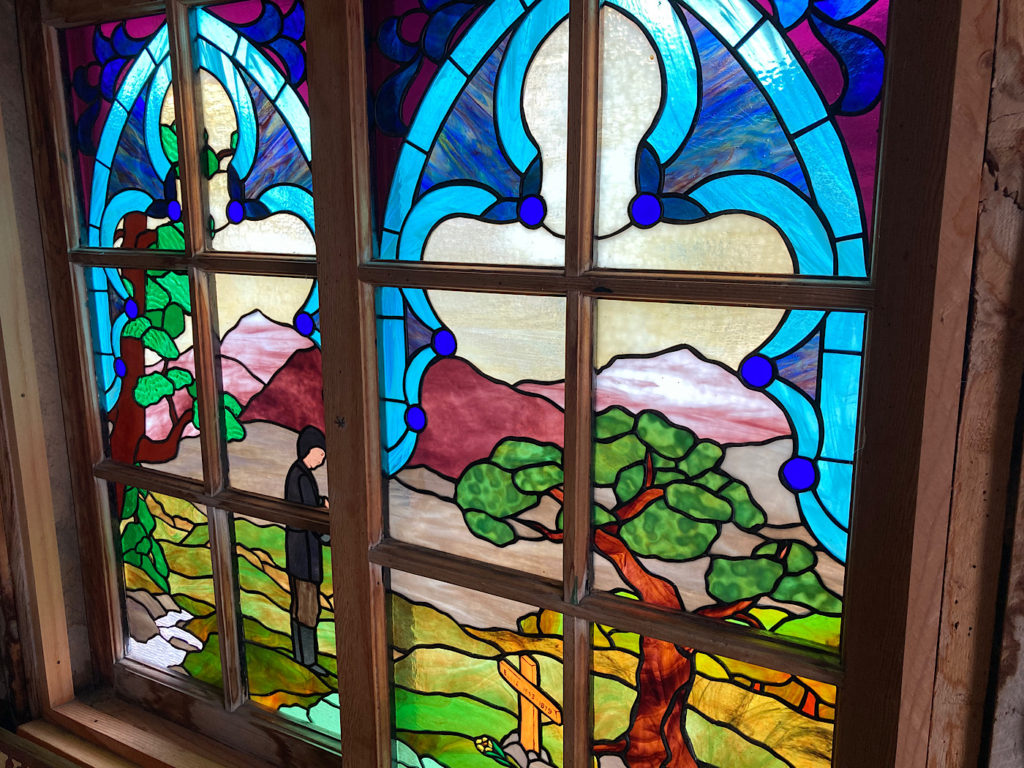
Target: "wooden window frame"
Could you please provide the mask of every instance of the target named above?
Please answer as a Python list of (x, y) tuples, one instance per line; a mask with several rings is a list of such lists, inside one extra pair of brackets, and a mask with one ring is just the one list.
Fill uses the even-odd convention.
[[(56, 52), (57, 28), (167, 9), (182, 136), (197, 136), (192, 70), (184, 24), (193, 1), (17, 0), (50, 297), (55, 326), (77, 330), (56, 337), (83, 562), (103, 564), (83, 571), (90, 612), (89, 637), (100, 679), (116, 692), (245, 748), (310, 766), (337, 760), (319, 740), (244, 703), (239, 660), (228, 647), (222, 660), (229, 673), (223, 696), (196, 697), (194, 684), (122, 658), (116, 560), (105, 501), (106, 480), (134, 483), (210, 507), (211, 538), (227, 536), (231, 512), (252, 513), (276, 522), (299, 523), (333, 535), (340, 689), (369, 692), (366, 706), (341, 708), (345, 757), (354, 765), (388, 768), (391, 735), (384, 569), (391, 566), (565, 613), (566, 768), (589, 765), (588, 620), (630, 629), (842, 685), (835, 737), (835, 766), (898, 765), (921, 765), (920, 730), (912, 725), (932, 698), (912, 691), (903, 652), (935, 656), (938, 616), (921, 632), (907, 633), (906, 618), (927, 587), (918, 581), (935, 557), (934, 517), (922, 503), (939, 495), (924, 487), (923, 478), (953, 460), (941, 438), (951, 426), (940, 404), (920, 396), (951, 385), (952, 372), (932, 354), (956, 338), (957, 328), (935, 322), (936, 275), (952, 269), (973, 246), (973, 230), (955, 232), (944, 217), (978, 192), (970, 176), (957, 180), (953, 139), (970, 143), (965, 162), (981, 163), (977, 125), (951, 122), (954, 89), (975, 84), (980, 75), (963, 64), (981, 45), (965, 37), (960, 19), (995, 23), (993, 4), (979, 0), (893, 1), (871, 281), (606, 271), (591, 268), (591, 235), (596, 191), (593, 164), (570, 161), (565, 270), (420, 264), (373, 264), (362, 3), (306, 0), (318, 259), (205, 251), (196, 155), (182, 152), (186, 255), (78, 249), (69, 147)], [(628, 299), (868, 310), (870, 327), (862, 417), (864, 449), (859, 456), (840, 663), (828, 654), (745, 629), (589, 594), (590, 335), (594, 299), (599, 296)], [(388, 285), (566, 296), (567, 328), (567, 387), (565, 451), (577, 468), (567, 476), (563, 581), (546, 581), (383, 538), (372, 288)], [(211, 274), (239, 272), (318, 278), (323, 305), (324, 377), (330, 488), (338, 489), (329, 519), (320, 513), (227, 488), (217, 430), (206, 428), (201, 439), (207, 479), (195, 482), (104, 460), (82, 312), (80, 274), (86, 266), (122, 266), (128, 257), (139, 267), (186, 269), (192, 278), (198, 365), (212, 371), (214, 354), (204, 291)], [(570, 157), (594, 156), (597, 120), (598, 0), (573, 1), (570, 16), (570, 83)], [(73, 691), (55, 684), (43, 698), (43, 710), (59, 721)], [(208, 426), (219, 422), (215, 381), (205, 376), (201, 417)], [(218, 597), (233, 595), (229, 563), (219, 562)], [(218, 601), (219, 620), (230, 622), (235, 600)], [(56, 683), (67, 672), (45, 669)]]

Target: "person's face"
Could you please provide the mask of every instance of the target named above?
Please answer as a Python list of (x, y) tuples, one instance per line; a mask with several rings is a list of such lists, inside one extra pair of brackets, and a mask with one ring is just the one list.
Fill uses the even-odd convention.
[(309, 468), (314, 469), (322, 465), (325, 459), (325, 451), (319, 447), (315, 447), (310, 450), (305, 459), (304, 462)]

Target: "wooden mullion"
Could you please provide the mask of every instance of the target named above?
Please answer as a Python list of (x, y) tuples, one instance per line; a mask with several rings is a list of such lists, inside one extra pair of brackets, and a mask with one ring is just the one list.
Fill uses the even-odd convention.
[(208, 494), (201, 482), (142, 467), (134, 467), (105, 460), (93, 467), (96, 478), (110, 482), (118, 482), (181, 499), (200, 506), (215, 506), (236, 514), (242, 514), (276, 523), (308, 529), (318, 533), (329, 533), (328, 517), (320, 510), (257, 494), (231, 489), (225, 489), (215, 494)]
[(166, 0), (43, 0), (37, 3), (41, 8), (41, 18), (46, 25), (58, 28), (113, 21), (163, 12), (166, 5)]
[[(388, 539), (370, 551), (370, 560), (379, 565), (477, 590), (484, 584), (488, 594), (558, 612), (564, 615), (664, 640), (743, 661), (806, 676), (825, 683), (840, 684), (842, 677), (839, 655), (832, 650), (775, 634), (692, 614), (671, 611), (602, 592), (587, 596), (576, 604), (563, 600), (561, 585), (553, 580), (503, 567)], [(577, 634), (573, 642), (581, 643)]]
[(198, 110), (197, 74), (193, 62), (190, 25), (190, 9), (179, 0), (169, 0), (167, 7), (167, 20), (174, 95), (174, 108), (178, 139), (179, 182), (186, 254), (191, 257), (203, 250), (206, 244), (206, 225), (207, 209), (201, 175), (199, 158), (203, 140)]
[[(868, 321), (858, 461), (854, 485), (844, 603), (842, 655), (846, 684), (839, 696), (833, 758), (839, 768), (894, 765), (899, 731), (911, 564), (916, 514), (933, 514), (931, 510), (919, 509), (918, 478), (921, 471), (925, 397), (932, 335), (945, 331), (932, 321), (937, 257), (939, 252), (956, 66), (961, 2), (891, 4), (882, 151), (872, 272), (878, 297)], [(965, 9), (964, 19), (975, 24), (975, 11)]]
[(208, 272), (217, 273), (242, 274), (281, 277), (315, 278), (317, 274), (316, 261), (285, 256), (242, 253), (211, 252), (207, 251), (194, 256), (193, 262)]
[[(593, 301), (584, 294), (579, 285), (571, 285), (566, 296), (564, 448), (563, 563), (563, 602), (577, 605), (590, 588), (591, 488), (592, 357)], [(569, 23), (567, 181), (567, 209), (565, 251), (565, 275), (573, 280), (590, 270), (593, 255), (597, 181), (597, 152), (599, 36), (600, 0), (586, 0), (570, 4)], [(588, 768), (592, 763), (590, 701), (590, 622), (583, 618), (567, 617), (563, 622), (564, 768)]]
[(209, 538), (218, 629), (220, 637), (219, 643), (225, 708), (229, 711), (234, 711), (246, 701), (248, 692), (244, 680), (241, 627), (242, 623), (235, 563), (235, 541), (231, 516), (227, 511), (214, 507), (207, 507)]
[(369, 768), (388, 768), (391, 764), (391, 726), (389, 686), (390, 662), (382, 568), (368, 560), (368, 549), (381, 539), (382, 501), (379, 428), (376, 407), (375, 325), (372, 288), (359, 284), (358, 267), (372, 254), (371, 194), (363, 6), (362, 0), (306, 0), (307, 35), (315, 217), (322, 332), (329, 487), (332, 493), (331, 524), (340, 692), (343, 701), (360, 701), (360, 705), (341, 707), (343, 750), (348, 764)]
[(659, 301), (674, 301), (720, 305), (758, 306), (797, 309), (870, 309), (875, 303), (874, 289), (865, 281), (770, 276), (674, 273), (594, 270), (573, 278), (551, 268), (460, 265), (413, 262), (400, 264), (374, 262), (361, 265), (358, 271), (359, 279), (371, 285), (538, 295), (564, 296), (575, 290), (593, 297)]
[(68, 259), (73, 263), (88, 267), (131, 268), (183, 271), (190, 266), (191, 262), (187, 255), (165, 251), (109, 248), (110, 249), (91, 249), (73, 249), (68, 254)]

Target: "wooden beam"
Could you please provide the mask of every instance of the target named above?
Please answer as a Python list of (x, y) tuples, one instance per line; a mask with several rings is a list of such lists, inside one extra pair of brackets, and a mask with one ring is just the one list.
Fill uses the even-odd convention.
[(375, 326), (372, 288), (359, 283), (358, 268), (372, 253), (371, 190), (363, 4), (360, 0), (306, 0), (311, 125), (321, 126), (312, 132), (313, 180), (324, 361), (323, 369), (329, 486), (333, 490), (330, 509), (339, 686), (344, 701), (359, 696), (361, 706), (342, 706), (341, 723), (346, 761), (362, 768), (387, 768), (391, 765), (390, 662), (382, 568), (369, 562), (367, 550), (381, 538), (383, 507), (381, 495), (380, 442), (377, 413)]
[(978, 765), (992, 652), (998, 588), (1008, 509), (1015, 507), (1008, 493), (1012, 474), (1013, 425), (1018, 417), (1020, 387), (1024, 370), (1024, 231), (1024, 212), (1019, 201), (1024, 193), (1024, 156), (1021, 151), (1021, 137), (1024, 132), (1024, 97), (1019, 90), (1024, 68), (1016, 53), (1024, 44), (1024, 15), (1013, 3), (1000, 3), (998, 30), (978, 228), (966, 378), (961, 413), (942, 599), (942, 634), (939, 645), (928, 766)]
[(775, 669), (780, 669), (831, 684), (838, 684), (842, 678), (838, 655), (834, 651), (777, 635), (691, 614), (666, 610), (599, 591), (573, 604), (562, 599), (562, 586), (557, 582), (534, 575), (388, 539), (370, 551), (371, 560), (379, 565), (477, 590), (485, 590), (488, 594), (558, 612), (563, 615), (653, 637)]
[(921, 469), (917, 481), (917, 506), (906, 625), (915, 628), (906, 634), (898, 748), (895, 764), (909, 768), (922, 768), (926, 764), (940, 622), (942, 591), (935, 588), (943, 578), (964, 359), (967, 318), (970, 298), (974, 246), (992, 67), (997, 0), (965, 0), (962, 5), (945, 187), (935, 289), (921, 453)]
[(590, 270), (578, 276), (567, 276), (560, 270), (550, 268), (461, 265), (453, 265), (427, 262), (374, 262), (361, 265), (358, 271), (359, 279), (372, 285), (543, 295), (566, 295), (572, 291), (599, 298), (607, 298), (789, 308), (870, 309), (874, 303), (874, 291), (866, 282), (817, 278), (790, 278), (784, 281), (778, 277), (761, 276), (597, 270)]

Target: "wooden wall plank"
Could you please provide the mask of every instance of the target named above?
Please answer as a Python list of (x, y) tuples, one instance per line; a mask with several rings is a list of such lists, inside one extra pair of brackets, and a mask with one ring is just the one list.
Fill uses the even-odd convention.
[(917, 480), (918, 498), (906, 625), (914, 629), (906, 635), (897, 765), (922, 767), (927, 759), (929, 728), (940, 623), (941, 590), (936, 588), (943, 576), (962, 380), (965, 339), (976, 226), (992, 66), (997, 0), (965, 0), (962, 6), (946, 176), (932, 324), (931, 348), (926, 388), (921, 471)]
[[(40, 705), (64, 703), (74, 696), (63, 592), (60, 557), (53, 517), (53, 504), (46, 451), (44, 423), (38, 396), (39, 387), (34, 348), (45, 343), (38, 337), (39, 329), (31, 327), (29, 307), (34, 298), (29, 294), (21, 261), (22, 252), (14, 203), (15, 190), (12, 184), (6, 142), (0, 141), (0, 273), (5, 277), (0, 283), (0, 395), (5, 401), (3, 407), (10, 420), (7, 438), (15, 469), (14, 505), (4, 512), (12, 516), (19, 531), (26, 575), (27, 609), (32, 619), (30, 638), (30, 670)], [(4, 116), (0, 113), (0, 136), (3, 132)]]
[(939, 645), (928, 766), (970, 766), (978, 764), (991, 659), (1001, 558), (1012, 469), (1013, 425), (1018, 414), (1019, 393), (1024, 367), (1024, 213), (1020, 200), (1024, 190), (1024, 67), (1020, 54), (1024, 41), (1024, 13), (1018, 3), (1001, 2), (1000, 7), (980, 213), (978, 222), (966, 382), (959, 429), (942, 604), (943, 633)]

